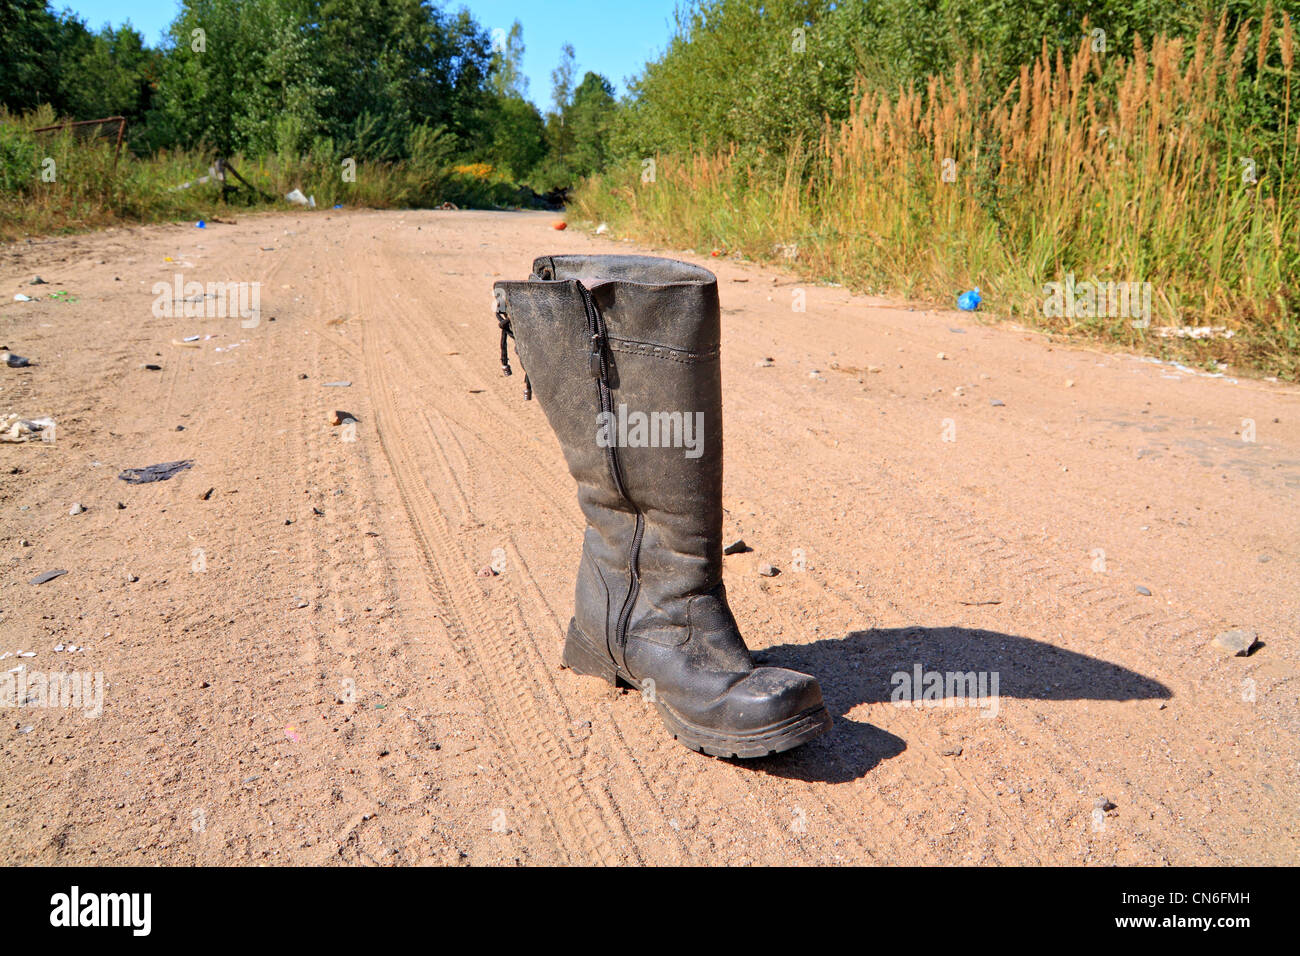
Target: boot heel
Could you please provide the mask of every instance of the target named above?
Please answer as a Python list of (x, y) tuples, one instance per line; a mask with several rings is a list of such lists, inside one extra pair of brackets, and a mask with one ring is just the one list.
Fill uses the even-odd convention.
[(562, 666), (571, 670), (580, 675), (598, 677), (616, 687), (618, 682), (616, 667), (613, 661), (592, 646), (576, 627), (576, 622), (571, 621), (567, 635), (562, 658)]

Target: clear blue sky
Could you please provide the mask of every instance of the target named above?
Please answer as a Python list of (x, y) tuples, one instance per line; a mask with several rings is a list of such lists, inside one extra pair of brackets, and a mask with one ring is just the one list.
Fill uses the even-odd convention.
[[(625, 80), (639, 73), (644, 63), (662, 52), (670, 38), (676, 0), (475, 0), (449, 0), (441, 5), (450, 12), (465, 6), (484, 29), (508, 29), (516, 18), (522, 23), (525, 48), (524, 71), (529, 80), (528, 96), (544, 110), (549, 104), (551, 87), (550, 72), (559, 61), (561, 45), (568, 41), (575, 47), (578, 80), (587, 69), (603, 74), (613, 83), (619, 96), (627, 90)], [(107, 22), (117, 26), (129, 19), (151, 45), (156, 45), (180, 7), (174, 0), (53, 0), (51, 8), (72, 10), (95, 30)]]

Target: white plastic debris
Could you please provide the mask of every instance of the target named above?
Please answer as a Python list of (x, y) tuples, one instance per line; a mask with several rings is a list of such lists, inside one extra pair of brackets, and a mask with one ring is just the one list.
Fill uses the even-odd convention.
[(11, 415), (0, 421), (0, 442), (11, 443), (19, 443), (43, 439), (51, 441), (54, 433), (55, 423), (53, 419), (48, 417), (33, 419), (22, 419), (15, 415)]
[(304, 195), (300, 190), (295, 188), (285, 196), (286, 200), (292, 203), (315, 209), (316, 205), (314, 195), (310, 197)]

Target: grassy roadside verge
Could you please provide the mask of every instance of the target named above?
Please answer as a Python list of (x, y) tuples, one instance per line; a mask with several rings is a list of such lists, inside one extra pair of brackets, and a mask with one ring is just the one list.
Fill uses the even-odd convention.
[(1295, 382), (1300, 375), (1300, 117), (1280, 117), (1280, 136), (1266, 134), (1250, 108), (1254, 92), (1241, 67), (1248, 55), (1285, 82), (1289, 104), (1294, 44), (1289, 23), (1281, 36), (1206, 28), (1196, 40), (1160, 39), (1125, 56), (1098, 57), (1085, 40), (1073, 56), (1045, 52), (1004, 92), (988, 90), (976, 59), (918, 91), (860, 94), (843, 124), (826, 124), (818, 144), (793, 143), (782, 158), (728, 151), (648, 157), (589, 179), (574, 196), (573, 214), (641, 239), (756, 259), (785, 259), (808, 278), (840, 282), (854, 289), (950, 303), (964, 290), (979, 287), (985, 311), (1054, 332), (1104, 341), (1230, 375), (1250, 371)]
[(319, 209), (338, 205), (376, 208), (434, 207), (448, 201), (460, 206), (488, 207), (527, 204), (527, 195), (483, 164), (453, 165), (446, 142), (435, 133), (416, 137), (411, 158), (395, 163), (346, 162), (347, 156), (326, 154), (256, 157), (232, 156), (228, 160), (261, 194), (241, 186), (223, 199), (220, 184), (196, 182), (209, 173), (214, 154), (202, 151), (164, 151), (138, 158), (124, 148), (117, 156), (112, 142), (85, 139), (70, 130), (36, 134), (32, 130), (57, 122), (48, 108), (18, 117), (0, 112), (0, 242), (33, 236), (89, 230), (114, 225), (210, 218), (240, 210), (295, 208), (282, 198), (294, 188), (315, 199)]

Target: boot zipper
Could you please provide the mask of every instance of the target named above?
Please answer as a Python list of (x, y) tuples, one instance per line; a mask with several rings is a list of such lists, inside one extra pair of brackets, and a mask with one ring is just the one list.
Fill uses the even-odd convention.
[[(635, 513), (635, 527), (628, 558), (630, 579), (629, 590), (616, 624), (615, 641), (619, 648), (624, 647), (629, 619), (638, 594), (640, 585), (638, 566), (639, 552), (644, 532), (644, 516), (628, 494), (624, 484), (614, 442), (606, 448), (611, 475), (618, 493)], [(590, 341), (589, 370), (597, 382), (600, 410), (607, 415), (612, 416), (612, 399), (608, 383), (608, 367), (605, 349), (607, 336), (606, 327), (590, 293), (583, 283), (576, 282), (584, 300)]]

